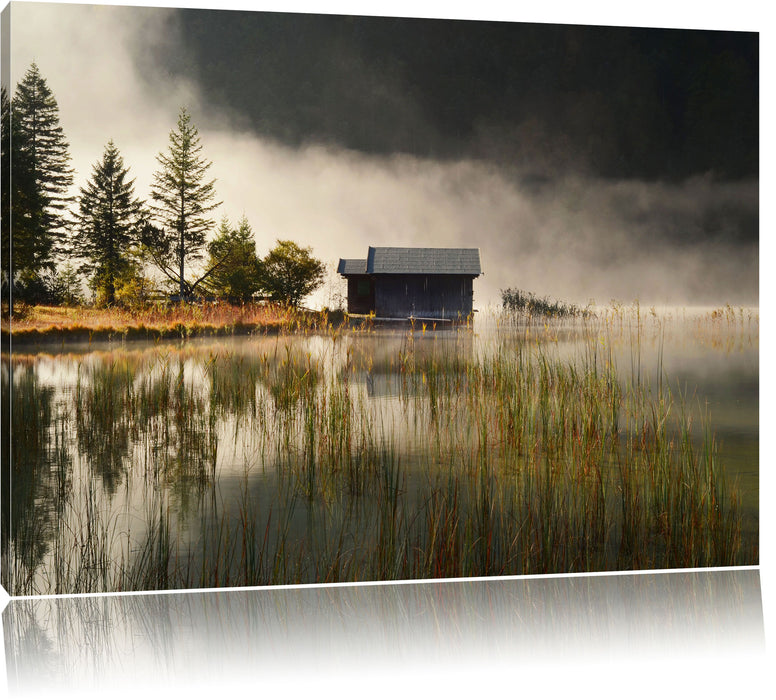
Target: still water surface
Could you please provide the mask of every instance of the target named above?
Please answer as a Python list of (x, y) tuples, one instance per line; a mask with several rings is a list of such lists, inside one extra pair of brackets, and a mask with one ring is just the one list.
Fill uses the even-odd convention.
[[(342, 554), (388, 543), (385, 531), (398, 521), (372, 517), (387, 501), (407, 518), (429, 500), (423, 484), (445, 485), (457, 460), (478, 459), (470, 445), (492, 434), (477, 430), (478, 416), (467, 409), (471, 363), (497, 355), (504, 348), (574, 366), (611, 368), (622, 386), (641, 386), (656, 396), (670, 392), (672, 402), (691, 418), (691, 433), (702, 444), (704, 415), (715, 438), (720, 468), (740, 496), (741, 527), (746, 545), (757, 548), (759, 466), (758, 323), (756, 312), (744, 311), (730, 319), (688, 313), (526, 326), (493, 320), (479, 323), (473, 331), (391, 330), (321, 335), (203, 339), (174, 343), (128, 343), (17, 349), (3, 365), (3, 390), (12, 392), (11, 464), (3, 464), (3, 487), (10, 490), (10, 510), (5, 512), (3, 584), (13, 593), (22, 594), (194, 585), (235, 585), (238, 570), (264, 571), (270, 582), (307, 582), (335, 579), (343, 573), (316, 560), (339, 561)], [(315, 470), (325, 460), (331, 473), (344, 474), (355, 466), (337, 455), (374, 452), (374, 445), (386, 456), (378, 480), (327, 478)], [(186, 575), (175, 578), (115, 577), (115, 567), (133, 571), (153, 556)], [(350, 578), (391, 577), (392, 570), (353, 567)]]

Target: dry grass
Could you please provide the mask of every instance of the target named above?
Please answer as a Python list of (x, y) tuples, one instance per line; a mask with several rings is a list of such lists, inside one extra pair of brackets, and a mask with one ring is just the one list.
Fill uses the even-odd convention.
[(205, 335), (231, 335), (315, 329), (327, 323), (326, 317), (318, 313), (265, 304), (234, 305), (220, 302), (199, 304), (157, 305), (138, 310), (48, 306), (27, 307), (10, 322), (3, 322), (2, 335), (10, 333), (16, 342), (33, 342), (74, 340), (133, 339), (153, 339), (163, 337), (191, 337)]

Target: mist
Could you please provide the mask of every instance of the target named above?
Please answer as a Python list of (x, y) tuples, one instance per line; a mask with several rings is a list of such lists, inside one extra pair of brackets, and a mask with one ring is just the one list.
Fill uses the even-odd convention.
[[(704, 171), (678, 181), (605, 178), (577, 169), (547, 171), (540, 143), (520, 144), (520, 131), (480, 131), (478, 139), (500, 139), (506, 152), (521, 154), (509, 162), (472, 157), (438, 160), (406, 154), (371, 154), (310, 140), (295, 147), (257, 133), (227, 106), (211, 101), (195, 80), (180, 80), (144, 61), (162, 44), (168, 51), (185, 42), (174, 11), (155, 8), (16, 4), (12, 6), (12, 89), (34, 60), (56, 96), (76, 175), (73, 195), (86, 183), (108, 140), (113, 139), (136, 181), (136, 195), (147, 198), (158, 152), (165, 151), (181, 105), (187, 107), (200, 131), (204, 156), (212, 161), (218, 199), (224, 202), (214, 214), (216, 222), (225, 215), (233, 222), (245, 215), (255, 233), (258, 254), (263, 256), (278, 238), (312, 247), (316, 257), (333, 266), (339, 257), (366, 257), (367, 246), (480, 247), (484, 275), (475, 281), (475, 309), (500, 302), (499, 289), (514, 287), (578, 304), (639, 301), (644, 304), (758, 304), (758, 228), (759, 186), (757, 180), (723, 181)], [(307, 302), (313, 307), (326, 303), (323, 291)]]

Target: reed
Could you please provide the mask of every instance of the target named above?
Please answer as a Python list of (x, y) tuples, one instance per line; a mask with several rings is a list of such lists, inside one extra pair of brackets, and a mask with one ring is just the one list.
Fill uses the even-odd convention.
[[(304, 333), (304, 342), (270, 341), (260, 346), (211, 345), (156, 348), (144, 354), (75, 358), (76, 384), (54, 411), (30, 369), (21, 371), (14, 387), (27, 431), (21, 433), (31, 463), (49, 464), (46, 488), (31, 487), (28, 503), (59, 495), (59, 513), (44, 523), (20, 521), (4, 552), (15, 592), (123, 590), (546, 573), (747, 564), (757, 562), (757, 544), (743, 535), (740, 497), (720, 463), (711, 419), (663, 375), (660, 351), (655, 369), (646, 367), (642, 354), (652, 341), (660, 346), (670, 331), (639, 311), (632, 326), (616, 316), (580, 322), (581, 343), (566, 351), (561, 326), (517, 332), (508, 325), (472, 348), (470, 333), (439, 335), (412, 331), (377, 354), (364, 350), (361, 336)], [(618, 342), (635, 361), (631, 372), (620, 372), (614, 359)], [(21, 547), (29, 541), (55, 542), (53, 557)], [(97, 485), (127, 506), (122, 513), (97, 496)], [(394, 397), (376, 401), (375, 393), (385, 375)], [(747, 320), (736, 317), (736, 327), (747, 330)], [(55, 538), (45, 531), (58, 522)]]

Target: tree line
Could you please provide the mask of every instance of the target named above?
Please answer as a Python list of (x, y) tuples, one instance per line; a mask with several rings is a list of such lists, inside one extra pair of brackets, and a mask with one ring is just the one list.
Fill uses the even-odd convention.
[[(181, 108), (175, 128), (170, 132), (168, 148), (158, 154), (148, 202), (137, 197), (133, 179), (113, 139), (109, 140), (88, 181), (75, 198), (68, 195), (74, 180), (67, 141), (60, 125), (57, 101), (34, 62), (17, 86), (12, 100), (2, 88), (2, 284), (13, 300), (31, 303), (81, 303), (81, 280), (87, 282), (96, 304), (106, 306), (144, 303), (160, 292), (179, 301), (208, 296), (243, 303), (259, 296), (295, 307), (324, 281), (324, 265), (312, 256), (312, 250), (282, 239), (263, 258), (257, 255), (254, 234), (245, 215), (234, 226), (224, 216), (212, 241), (206, 238), (215, 225), (211, 213), (222, 203), (216, 199), (215, 180), (207, 176), (212, 163), (203, 156), (199, 134), (186, 108)], [(161, 285), (145, 274), (148, 269), (156, 269)]]

